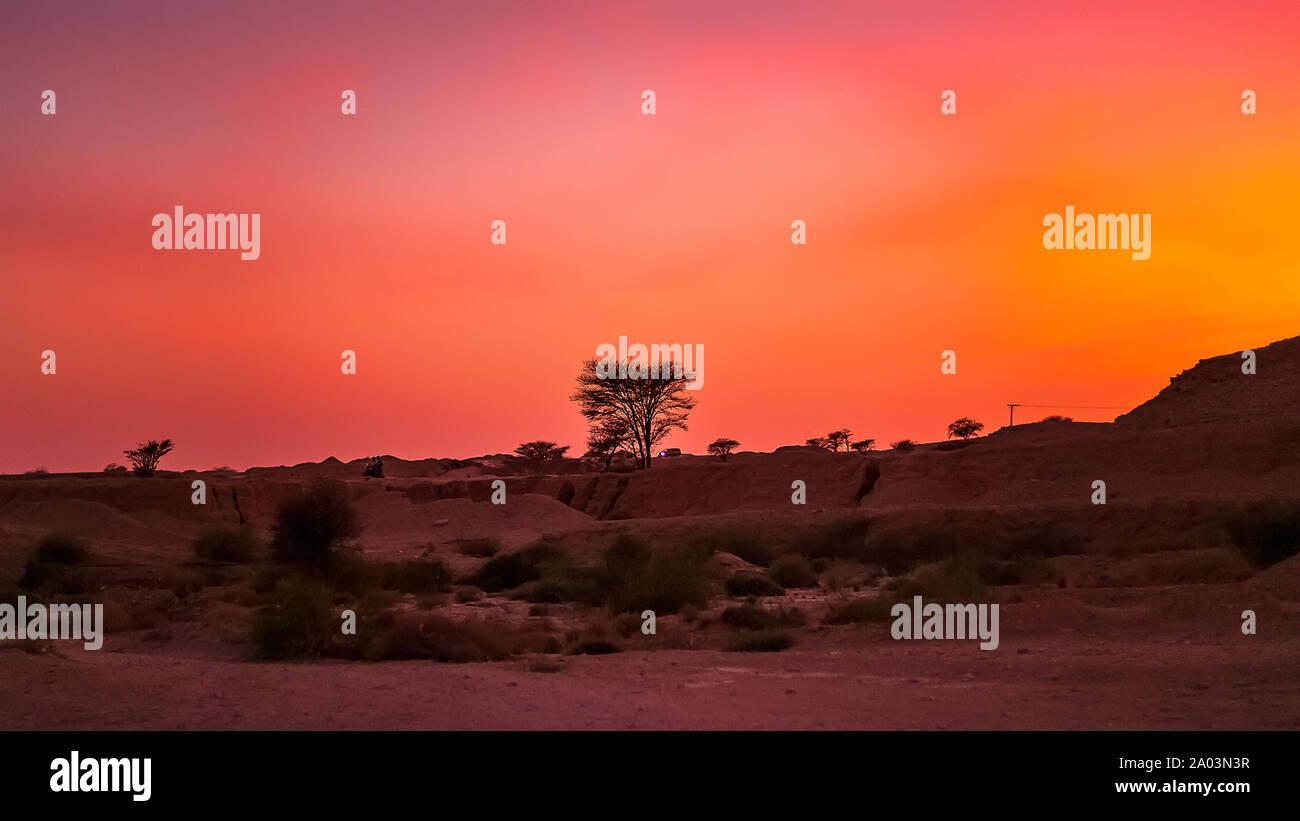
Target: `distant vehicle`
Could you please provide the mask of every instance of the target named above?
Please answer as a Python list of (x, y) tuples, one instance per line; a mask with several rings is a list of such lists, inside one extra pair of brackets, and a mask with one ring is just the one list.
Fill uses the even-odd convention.
[(674, 457), (681, 456), (683, 452), (678, 448), (669, 448), (659, 452), (658, 457)]

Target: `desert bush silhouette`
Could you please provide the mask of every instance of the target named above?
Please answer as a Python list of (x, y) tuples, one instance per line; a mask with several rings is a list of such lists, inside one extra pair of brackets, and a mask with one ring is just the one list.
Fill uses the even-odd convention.
[(489, 594), (511, 589), (541, 579), (544, 565), (559, 563), (565, 559), (563, 553), (552, 543), (542, 540), (520, 551), (497, 555), (488, 560), (467, 581)]
[(952, 422), (948, 427), (948, 438), (956, 438), (967, 439), (978, 434), (984, 427), (983, 423), (978, 422), (972, 419), (963, 417)]
[(568, 446), (559, 446), (553, 442), (539, 440), (520, 444), (515, 450), (515, 456), (510, 457), (511, 462), (519, 467), (527, 474), (543, 474), (547, 469), (561, 464), (565, 454), (569, 450)]
[(734, 652), (778, 652), (794, 646), (795, 641), (792, 635), (786, 631), (763, 630), (759, 631), (741, 631), (729, 642), (728, 649)]
[(735, 439), (725, 438), (718, 438), (708, 445), (707, 452), (711, 455), (715, 455), (720, 457), (722, 461), (726, 461), (727, 457), (740, 443)]
[(367, 661), (394, 659), (426, 659), (447, 663), (465, 663), (508, 659), (512, 654), (510, 627), (503, 623), (475, 620), (456, 621), (437, 615), (404, 614), (397, 616), (392, 625), (378, 635), (365, 646), (364, 657)]
[(83, 580), (71, 568), (81, 563), (87, 552), (86, 542), (74, 535), (62, 533), (51, 533), (38, 540), (17, 583), (18, 588), (25, 591), (41, 591), (60, 594), (73, 594), (83, 592), (86, 586)]
[(252, 560), (258, 548), (257, 539), (249, 528), (235, 525), (218, 524), (207, 527), (198, 535), (192, 545), (193, 551), (198, 558), (208, 561), (234, 563), (245, 563)]
[(257, 658), (270, 660), (320, 656), (326, 653), (337, 627), (337, 621), (332, 611), (332, 599), (330, 589), (322, 582), (314, 579), (295, 577), (283, 580), (277, 587), (271, 602), (259, 608), (254, 615), (250, 632), (250, 642), (253, 653)]
[(335, 550), (347, 540), (359, 534), (361, 530), (359, 518), (352, 503), (351, 492), (345, 483), (328, 480), (316, 480), (303, 492), (281, 504), (272, 533), (271, 552), (276, 561), (284, 563), (298, 563), (315, 570), (328, 569)]
[(869, 520), (852, 518), (830, 522), (820, 526), (801, 536), (793, 551), (812, 559), (828, 559), (839, 558), (863, 560), (868, 558), (866, 539), (869, 528)]
[(744, 630), (764, 630), (791, 627), (802, 627), (807, 621), (801, 610), (786, 607), (770, 608), (751, 604), (731, 605), (724, 610), (721, 617), (723, 624), (733, 628)]
[(729, 595), (738, 597), (759, 596), (776, 596), (783, 595), (785, 591), (783, 587), (765, 574), (742, 570), (738, 571), (728, 578), (725, 584), (725, 590)]
[(614, 613), (654, 610), (659, 615), (676, 613), (688, 605), (701, 606), (707, 603), (707, 568), (711, 552), (707, 546), (696, 544), (680, 544), (664, 546), (653, 551), (632, 537), (619, 537), (605, 555), (601, 578), (607, 605)]
[(818, 578), (807, 558), (798, 554), (792, 553), (783, 556), (775, 560), (767, 572), (770, 577), (778, 584), (786, 588), (809, 588), (818, 586)]
[(382, 568), (382, 588), (410, 594), (423, 595), (434, 593), (445, 593), (450, 591), (452, 573), (447, 565), (439, 559), (429, 560), (416, 559), (403, 561), (383, 563)]
[(124, 454), (133, 465), (135, 475), (139, 477), (149, 477), (153, 475), (161, 458), (173, 450), (175, 444), (169, 439), (159, 440), (150, 440), (132, 449), (123, 451)]

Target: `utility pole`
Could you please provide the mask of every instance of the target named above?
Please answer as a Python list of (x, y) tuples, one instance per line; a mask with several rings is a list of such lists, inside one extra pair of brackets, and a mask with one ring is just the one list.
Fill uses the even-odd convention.
[(1019, 403), (1007, 403), (1010, 413), (1009, 426), (1014, 426), (1014, 408), (1021, 405)]

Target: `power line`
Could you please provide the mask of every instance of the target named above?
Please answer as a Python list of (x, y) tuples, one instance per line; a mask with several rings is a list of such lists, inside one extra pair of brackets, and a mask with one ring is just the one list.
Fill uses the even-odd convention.
[(1062, 409), (1072, 409), (1123, 410), (1124, 406), (1083, 406), (1043, 404), (1006, 403), (1009, 409), (1009, 426), (1014, 426), (1014, 407), (1039, 408)]

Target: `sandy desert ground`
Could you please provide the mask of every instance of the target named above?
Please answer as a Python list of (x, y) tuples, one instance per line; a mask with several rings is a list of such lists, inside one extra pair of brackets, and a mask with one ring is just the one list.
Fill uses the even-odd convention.
[[(361, 460), (235, 471), (165, 473), (149, 479), (103, 474), (0, 476), (0, 601), (12, 601), (35, 540), (53, 531), (74, 532), (90, 546), (79, 573), (90, 582), (76, 600), (105, 601), (112, 613), (103, 650), (89, 653), (73, 642), (0, 642), (0, 729), (436, 729), (848, 729), (1294, 729), (1300, 726), (1300, 556), (1263, 566), (1242, 555), (1224, 524), (1261, 503), (1300, 504), (1300, 338), (1258, 349), (1258, 374), (1242, 375), (1237, 352), (1201, 361), (1149, 402), (1109, 424), (1044, 422), (1000, 430), (960, 447), (924, 445), (909, 453), (834, 454), (806, 448), (665, 460), (649, 471), (521, 476), (498, 459), (387, 461), (385, 479), (364, 479)], [(620, 534), (640, 539), (653, 549), (722, 533), (708, 563), (710, 599), (701, 606), (659, 617), (657, 635), (645, 637), (602, 608), (566, 601), (526, 601), (516, 588), (477, 596), (390, 594), (381, 605), (391, 612), (495, 623), (528, 638), (503, 660), (445, 663), (423, 659), (258, 661), (251, 656), (248, 625), (267, 600), (256, 588), (261, 559), (218, 569), (195, 560), (191, 542), (213, 522), (246, 526), (265, 538), (280, 502), (321, 476), (346, 481), (365, 528), (358, 541), (368, 562), (439, 560), (460, 588), (489, 560), (464, 550), (469, 540), (492, 539), (506, 555), (546, 538), (576, 564), (595, 563)], [(1065, 533), (1078, 549), (1045, 552), (1028, 572), (990, 582), (980, 594), (1001, 607), (1000, 648), (982, 652), (973, 641), (893, 641), (887, 620), (827, 618), (834, 609), (919, 584), (928, 562), (872, 561), (872, 550), (923, 548), (934, 529), (989, 546)], [(777, 555), (800, 552), (824, 530), (847, 521), (865, 522), (860, 553), (822, 558), (814, 585), (756, 597), (749, 604), (776, 613), (798, 609), (801, 619), (784, 627), (794, 646), (776, 653), (729, 651), (737, 632), (722, 614), (747, 600), (722, 589), (738, 570), (762, 574), (764, 567), (725, 550), (742, 531)], [(508, 504), (491, 505), (489, 482), (498, 475), (507, 482)], [(573, 654), (594, 635), (618, 653)], [(191, 481), (208, 482), (208, 504), (191, 505)], [(791, 481), (807, 482), (808, 505), (790, 504)], [(1256, 612), (1258, 634), (1243, 636), (1241, 613)], [(1092, 482), (1107, 482), (1107, 504), (1092, 505)]]

